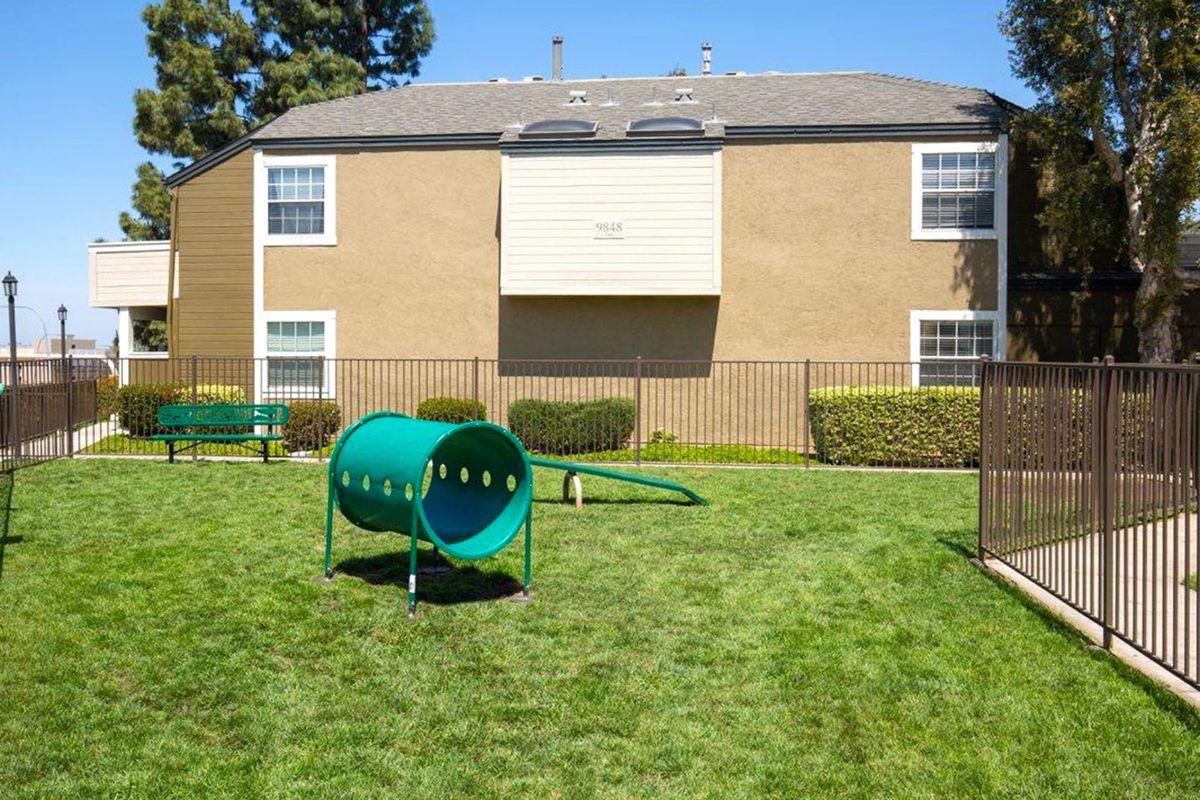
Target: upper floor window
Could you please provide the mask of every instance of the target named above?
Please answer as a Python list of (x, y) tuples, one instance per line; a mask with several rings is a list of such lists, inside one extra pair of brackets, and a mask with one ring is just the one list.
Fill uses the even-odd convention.
[(995, 153), (924, 153), (922, 157), (921, 185), (922, 197), (922, 229), (993, 229), (995, 220)]
[(324, 234), (325, 188), (325, 167), (278, 167), (268, 169), (268, 234)]
[(337, 158), (333, 155), (273, 155), (257, 154), (256, 159), (256, 203), (255, 214), (264, 245), (336, 245), (335, 172)]
[(1004, 200), (1003, 183), (1003, 158), (995, 142), (957, 144), (945, 143), (913, 144), (912, 239), (947, 239), (996, 238)]

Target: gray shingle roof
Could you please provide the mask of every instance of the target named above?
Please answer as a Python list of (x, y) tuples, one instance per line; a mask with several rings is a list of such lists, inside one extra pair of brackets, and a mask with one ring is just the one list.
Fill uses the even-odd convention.
[[(706, 137), (750, 135), (870, 135), (913, 132), (982, 133), (996, 131), (1013, 106), (984, 90), (867, 72), (842, 73), (775, 73), (679, 77), (433, 84), (417, 84), (293, 108), (275, 120), (168, 177), (167, 186), (178, 185), (253, 143), (440, 137), (476, 137), (481, 141), (515, 142), (522, 124), (549, 119), (580, 119), (599, 123), (593, 140), (624, 140), (629, 122), (651, 117), (682, 116), (702, 120)], [(586, 104), (571, 104), (572, 92), (586, 92)], [(679, 91), (691, 88), (689, 102), (675, 102)]]
[[(647, 117), (682, 116), (721, 121), (726, 128), (963, 125), (994, 129), (1005, 114), (1004, 107), (987, 91), (873, 73), (811, 73), (803, 74), (770, 74), (448, 84), (418, 84), (294, 108), (255, 133), (256, 142), (270, 139), (456, 135), (489, 133), (514, 135), (523, 123), (555, 118), (583, 119), (599, 123), (597, 139), (623, 138), (629, 122)], [(571, 91), (587, 91), (586, 104), (570, 104)], [(677, 91), (690, 87), (692, 102), (675, 102)]]

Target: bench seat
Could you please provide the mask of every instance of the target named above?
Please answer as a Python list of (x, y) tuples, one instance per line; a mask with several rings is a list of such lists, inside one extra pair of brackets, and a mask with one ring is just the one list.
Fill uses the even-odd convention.
[(154, 441), (203, 441), (207, 442), (236, 441), (279, 441), (283, 439), (282, 434), (195, 434), (180, 433), (176, 434), (157, 434), (150, 437)]

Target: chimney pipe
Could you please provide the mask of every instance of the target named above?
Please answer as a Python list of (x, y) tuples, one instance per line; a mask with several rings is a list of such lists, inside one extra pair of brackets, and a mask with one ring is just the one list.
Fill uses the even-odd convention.
[(702, 53), (701, 74), (706, 76), (711, 74), (712, 46), (709, 42), (704, 42), (701, 47)]
[(552, 80), (558, 81), (562, 81), (562, 60), (563, 38), (561, 35), (555, 35), (552, 39)]

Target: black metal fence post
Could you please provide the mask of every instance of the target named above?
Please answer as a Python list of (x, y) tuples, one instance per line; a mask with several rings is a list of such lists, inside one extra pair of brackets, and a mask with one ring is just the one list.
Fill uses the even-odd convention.
[(980, 441), (978, 503), (978, 531), (977, 556), (980, 561), (984, 561), (989, 544), (988, 537), (988, 514), (991, 485), (989, 473), (991, 453), (991, 444), (990, 440), (991, 404), (989, 394), (991, 387), (991, 358), (985, 354), (981, 357), (980, 374)]
[(1114, 624), (1115, 559), (1113, 552), (1115, 516), (1116, 455), (1115, 450), (1117, 430), (1117, 394), (1113, 367), (1114, 359), (1111, 355), (1106, 355), (1100, 375), (1101, 402), (1096, 431), (1099, 439), (1097, 467), (1099, 471), (1096, 482), (1099, 495), (1097, 499), (1101, 528), (1102, 562), (1102, 605), (1103, 647), (1111, 650)]
[(74, 456), (74, 442), (73, 431), (74, 421), (73, 417), (74, 383), (73, 379), (74, 369), (74, 355), (64, 358), (65, 366), (66, 407), (65, 411), (66, 421), (66, 446), (68, 458)]
[(639, 354), (635, 361), (635, 463), (640, 467), (641, 461), (642, 423), (641, 424), (642, 410), (642, 392), (641, 388), (642, 376), (642, 358)]
[(473, 361), (472, 386), (472, 415), (476, 420), (480, 419), (479, 408), (479, 356), (474, 356)]
[(318, 439), (317, 459), (319, 463), (323, 460), (323, 452), (327, 443), (324, 429), (325, 415), (324, 411), (325, 381), (325, 356), (317, 356), (317, 363), (317, 410)]
[(803, 384), (803, 437), (804, 469), (809, 469), (812, 456), (810, 449), (810, 415), (811, 411), (810, 394), (810, 384), (811, 360), (806, 358), (804, 363)]

